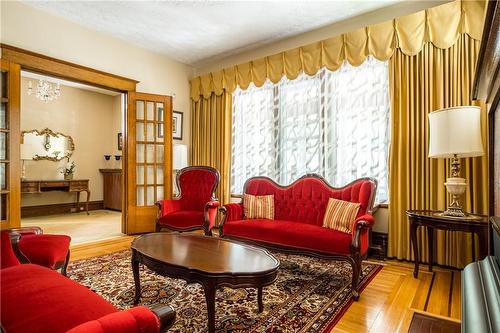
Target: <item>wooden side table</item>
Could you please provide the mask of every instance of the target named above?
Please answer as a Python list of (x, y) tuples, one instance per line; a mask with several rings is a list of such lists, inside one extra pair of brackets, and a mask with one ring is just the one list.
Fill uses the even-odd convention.
[(475, 219), (468, 219), (448, 217), (436, 215), (442, 211), (420, 210), (408, 210), (406, 212), (410, 226), (410, 237), (413, 248), (415, 260), (414, 277), (418, 276), (420, 257), (417, 239), (417, 230), (419, 226), (427, 226), (429, 259), (429, 271), (432, 271), (432, 267), (434, 260), (433, 241), (434, 229), (468, 232), (472, 233), (472, 254), (473, 260), (476, 260), (475, 247), (475, 239), (474, 234), (477, 234), (479, 242), (479, 259), (483, 259), (488, 253), (488, 220), (487, 216), (479, 215), (472, 215)]

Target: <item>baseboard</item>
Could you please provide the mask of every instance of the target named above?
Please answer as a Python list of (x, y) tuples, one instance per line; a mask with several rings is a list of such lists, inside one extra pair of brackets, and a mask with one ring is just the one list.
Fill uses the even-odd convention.
[(386, 259), (387, 257), (387, 247), (388, 235), (387, 233), (373, 232), (371, 234), (371, 240), (369, 248), (369, 255), (375, 257), (379, 259)]
[[(52, 215), (72, 213), (77, 211), (76, 203), (62, 203), (60, 204), (54, 204), (33, 206), (29, 206), (21, 207), (21, 217), (31, 217)], [(89, 211), (94, 210), (99, 210), (104, 208), (104, 203), (102, 199), (98, 201), (89, 201)], [(85, 211), (85, 203), (80, 203), (80, 211)]]

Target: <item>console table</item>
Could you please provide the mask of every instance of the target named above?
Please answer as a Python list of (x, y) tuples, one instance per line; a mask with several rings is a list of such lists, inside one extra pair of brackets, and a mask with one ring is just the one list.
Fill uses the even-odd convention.
[(77, 204), (76, 202), (77, 212), (81, 211), (80, 210), (80, 192), (87, 192), (86, 211), (89, 216), (89, 198), (90, 200), (89, 179), (80, 179), (78, 180), (27, 180), (21, 181), (21, 193), (42, 193), (52, 191), (60, 191), (67, 192), (76, 193), (77, 197)]
[(423, 226), (427, 227), (428, 238), (429, 266), (429, 271), (432, 271), (433, 261), (434, 263), (433, 243), (434, 229), (453, 231), (472, 232), (472, 258), (476, 261), (475, 244), (475, 239), (474, 235), (477, 234), (479, 242), (479, 258), (482, 259), (488, 254), (488, 220), (487, 216), (477, 215), (473, 215), (475, 219), (456, 218), (436, 215), (441, 211), (421, 210), (408, 210), (406, 212), (410, 226), (410, 240), (413, 247), (415, 263), (414, 274), (415, 279), (418, 275), (420, 256), (418, 247), (417, 234), (417, 230), (419, 226)]

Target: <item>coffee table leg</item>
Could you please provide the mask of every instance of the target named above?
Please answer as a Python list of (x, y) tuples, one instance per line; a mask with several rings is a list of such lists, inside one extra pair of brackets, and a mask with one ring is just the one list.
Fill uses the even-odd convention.
[(258, 311), (259, 313), (263, 312), (263, 287), (259, 287), (258, 290)]
[(137, 305), (139, 302), (141, 294), (140, 282), (139, 267), (139, 261), (137, 257), (137, 253), (134, 249), (132, 252), (132, 268), (134, 279), (135, 286), (135, 290), (134, 305)]
[(215, 332), (215, 301), (216, 289), (215, 285), (211, 284), (212, 283), (208, 283), (203, 285), (206, 301), (207, 305), (208, 325), (208, 332), (211, 333)]

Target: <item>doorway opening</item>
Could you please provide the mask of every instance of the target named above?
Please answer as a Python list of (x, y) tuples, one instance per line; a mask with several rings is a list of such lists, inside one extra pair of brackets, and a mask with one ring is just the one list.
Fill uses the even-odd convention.
[(47, 233), (68, 235), (72, 237), (72, 244), (76, 244), (122, 236), (123, 182), (122, 178), (124, 141), (123, 136), (126, 102), (126, 94), (23, 70), (21, 74), (21, 110), (20, 114), (21, 140), (21, 226), (39, 226)]

